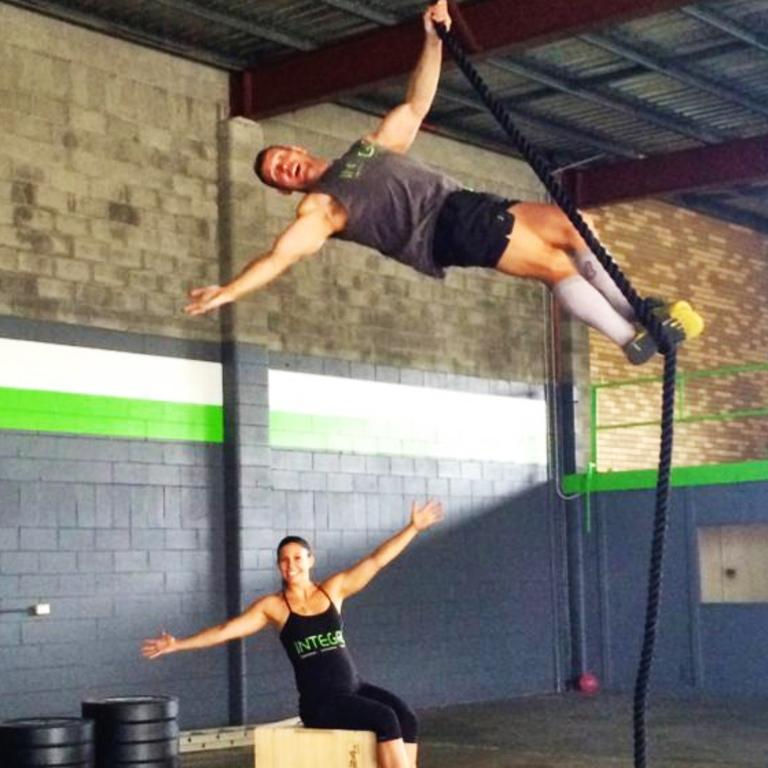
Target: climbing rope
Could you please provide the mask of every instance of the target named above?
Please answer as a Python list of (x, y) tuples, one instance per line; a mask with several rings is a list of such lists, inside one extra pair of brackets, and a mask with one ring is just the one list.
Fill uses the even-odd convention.
[(646, 768), (646, 715), (649, 683), (657, 634), (661, 591), (664, 552), (668, 522), (668, 510), (673, 438), (676, 362), (675, 342), (669, 330), (653, 312), (653, 303), (640, 297), (584, 220), (570, 196), (553, 175), (553, 170), (546, 160), (517, 128), (502, 103), (492, 93), (469, 59), (457, 37), (442, 25), (436, 24), (437, 33), (483, 102), (501, 126), (557, 204), (567, 216), (586, 244), (603, 266), (632, 307), (636, 317), (651, 335), (665, 358), (662, 397), (661, 439), (656, 492), (656, 504), (651, 549), (643, 641), (635, 683), (633, 712), (634, 758), (635, 768)]

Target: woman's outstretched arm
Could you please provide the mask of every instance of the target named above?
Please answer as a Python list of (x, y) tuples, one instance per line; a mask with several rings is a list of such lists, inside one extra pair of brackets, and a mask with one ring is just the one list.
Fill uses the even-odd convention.
[(158, 637), (145, 640), (142, 645), (141, 650), (142, 655), (151, 660), (163, 655), (180, 651), (195, 650), (210, 647), (253, 634), (264, 628), (270, 622), (269, 605), (275, 596), (266, 596), (252, 603), (241, 615), (222, 623), (205, 629), (186, 638), (177, 638), (164, 631)]
[(384, 542), (372, 552), (352, 567), (333, 576), (325, 582), (324, 587), (334, 601), (338, 606), (346, 598), (362, 590), (374, 577), (382, 569), (399, 556), (418, 534), (440, 521), (443, 517), (442, 503), (430, 499), (423, 506), (414, 502), (411, 507), (411, 518), (409, 524)]

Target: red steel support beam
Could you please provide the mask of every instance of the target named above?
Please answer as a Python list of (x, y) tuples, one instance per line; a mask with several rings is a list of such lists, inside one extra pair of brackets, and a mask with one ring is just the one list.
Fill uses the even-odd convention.
[[(231, 115), (258, 119), (334, 98), (409, 72), (420, 54), (423, 38), (421, 18), (390, 27), (379, 27), (372, 31), (314, 51), (291, 55), (279, 61), (232, 74), (230, 87)], [(575, 35), (583, 31), (681, 7), (690, 3), (683, 0), (550, 0), (538, 3), (518, 2), (511, 0), (480, 0), (460, 5), (463, 23), (484, 56), (515, 47), (527, 47)]]
[(658, 155), (638, 160), (624, 161), (588, 169), (573, 169), (564, 173), (561, 180), (580, 208), (587, 208), (634, 199), (752, 182), (768, 176), (768, 135)]

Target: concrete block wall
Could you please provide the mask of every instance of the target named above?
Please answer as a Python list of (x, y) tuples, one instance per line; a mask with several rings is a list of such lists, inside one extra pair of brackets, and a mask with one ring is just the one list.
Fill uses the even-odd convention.
[[(555, 662), (560, 616), (555, 598), (557, 587), (550, 569), (552, 527), (556, 525), (546, 511), (546, 491), (529, 468), (468, 462), (442, 462), (394, 457), (273, 450), (272, 529), (252, 529), (245, 533), (246, 545), (256, 548), (260, 570), (249, 578), (250, 598), (280, 588), (275, 566), (275, 545), (284, 534), (299, 534), (313, 543), (317, 557), (316, 578), (320, 580), (352, 564), (407, 523), (411, 500), (426, 498), (428, 488), (445, 504), (446, 522), (421, 536), (407, 552), (360, 594), (344, 603), (345, 636), (362, 675), (376, 683), (393, 689), (417, 706), (434, 706), (555, 690), (563, 674)], [(258, 720), (289, 716), (297, 709), (291, 669), (272, 630), (247, 641), (249, 717)], [(521, 533), (516, 537), (509, 532), (511, 524)]]
[[(0, 60), (4, 143), (0, 155), (0, 314), (174, 337), (219, 340), (219, 320), (187, 319), (181, 312), (189, 287), (218, 281), (268, 245), (291, 217), (296, 201), (261, 187), (251, 172), (253, 154), (266, 142), (304, 142), (317, 152), (335, 155), (374, 126), (377, 119), (327, 104), (259, 123), (221, 127), (226, 117), (227, 81), (225, 73), (5, 5), (0, 10)], [(445, 282), (432, 280), (355, 246), (332, 241), (320, 256), (297, 266), (291, 273), (238, 308), (238, 338), (276, 350), (493, 377), (540, 381), (543, 377), (541, 346), (547, 302), (541, 286), (475, 270), (453, 270)], [(541, 188), (530, 170), (521, 162), (426, 134), (419, 138), (413, 152), (472, 186), (517, 198), (541, 199)]]
[[(222, 446), (3, 431), (0, 443), (0, 606), (0, 657), (7, 686), (0, 695), (0, 717), (75, 713), (83, 696), (157, 692), (180, 695), (184, 727), (222, 726), (228, 723), (228, 678), (225, 649), (173, 656), (150, 664), (137, 656), (141, 640), (163, 629), (184, 637), (227, 616), (225, 544), (234, 521), (225, 517), (225, 503), (237, 505), (241, 514), (240, 583), (243, 604), (279, 588), (274, 546), (287, 532), (303, 535), (316, 544), (319, 579), (351, 564), (407, 523), (410, 501), (436, 496), (446, 504), (447, 522), (424, 536), (366, 592), (347, 604), (348, 639), (363, 674), (424, 706), (555, 690), (563, 678), (560, 645), (564, 610), (560, 585), (559, 521), (548, 501), (545, 466), (482, 461), (269, 449), (267, 366), (362, 376), (361, 367), (344, 361), (269, 354), (260, 347), (237, 345), (237, 386), (226, 406), (239, 420), (233, 498)], [(295, 715), (297, 703), (290, 668), (271, 629), (246, 642), (247, 720), (254, 722)], [(15, 321), (0, 325), (4, 333), (35, 335), (39, 340), (102, 343), (106, 348), (216, 354), (216, 346), (187, 349), (178, 342), (63, 326)], [(422, 378), (421, 383), (470, 392), (511, 393), (512, 383), (440, 373), (438, 382)], [(417, 385), (419, 371), (389, 367), (369, 370), (370, 378)], [(26, 609), (38, 602), (51, 603), (50, 618), (31, 618)], [(541, 398), (541, 389), (531, 388), (530, 397)]]
[[(362, 674), (373, 682), (393, 689), (419, 707), (496, 698), (557, 689), (564, 676), (559, 653), (564, 612), (557, 571), (561, 566), (556, 542), (561, 523), (548, 504), (547, 467), (497, 462), (271, 448), (270, 455), (269, 508), (246, 516), (243, 534), (245, 600), (279, 588), (274, 549), (282, 535), (299, 534), (313, 543), (317, 558), (317, 580), (349, 566), (408, 523), (411, 501), (437, 497), (445, 504), (446, 522), (424, 534), (362, 593), (345, 603), (345, 635)], [(295, 712), (296, 700), (291, 669), (272, 632), (266, 632), (247, 642), (249, 716), (258, 720), (288, 716)], [(364, 367), (348, 361), (269, 353), (269, 367), (397, 383), (430, 384), (413, 369)], [(510, 392), (511, 383), (441, 373), (439, 381), (441, 388), (469, 392)]]
[[(765, 656), (759, 650), (768, 626), (768, 612), (765, 603), (709, 604), (701, 602), (697, 528), (705, 526), (765, 524), (768, 515), (765, 508), (766, 482), (755, 482), (738, 485), (708, 486), (673, 489), (657, 641), (651, 689), (673, 693), (694, 691), (714, 696), (766, 696)], [(650, 542), (653, 521), (647, 511), (653, 506), (653, 491), (597, 493), (593, 498), (593, 534), (585, 541), (592, 566), (588, 579), (588, 632), (589, 663), (609, 690), (632, 690), (641, 646), (645, 604), (645, 585), (647, 578), (647, 547), (637, 547), (637, 541)]]
[[(562, 613), (553, 565), (552, 532), (558, 523), (547, 517), (542, 468), (462, 461), (270, 449), (269, 488), (252, 488), (256, 500), (243, 516), (244, 601), (277, 588), (274, 545), (286, 533), (298, 533), (316, 544), (319, 578), (349, 565), (405, 523), (410, 499), (438, 495), (445, 503), (452, 521), (430, 541), (427, 537), (375, 585), (345, 607), (348, 639), (366, 677), (392, 687), (419, 706), (555, 689), (563, 674), (557, 663)], [(426, 278), (378, 255), (341, 242), (330, 241), (318, 256), (304, 261), (259, 294), (239, 302), (226, 322), (236, 350), (267, 349), (270, 367), (356, 378), (505, 394), (524, 383), (540, 383), (546, 374), (543, 350), (548, 304), (542, 287), (479, 272), (453, 272), (444, 283)], [(257, 150), (270, 143), (305, 144), (316, 153), (334, 157), (375, 124), (372, 118), (325, 104), (258, 124), (243, 120), (229, 121), (220, 134), (220, 146), (227, 146), (220, 236), (224, 275), (236, 273), (247, 260), (266, 249), (292, 218), (297, 202), (253, 182), (252, 163)], [(530, 172), (517, 163), (430, 136), (417, 142), (416, 153), (474, 185), (514, 197), (537, 198), (541, 193)], [(292, 674), (274, 637), (264, 633), (247, 642), (248, 711), (251, 718), (266, 719), (290, 715), (296, 710)], [(510, 543), (496, 562), (497, 579), (482, 574), (486, 562), (485, 547), (507, 535), (507, 527), (518, 518), (526, 535)], [(462, 605), (459, 583), (471, 572), (498, 600), (483, 607)], [(494, 614), (513, 627), (500, 644), (485, 629)], [(455, 581), (448, 613), (441, 565)], [(264, 385), (254, 367), (237, 386)], [(531, 614), (521, 623), (513, 614), (524, 605)], [(513, 578), (522, 562), (529, 566), (525, 578)], [(500, 583), (514, 583), (511, 594), (499, 594)], [(422, 674), (429, 658), (432, 674)], [(216, 318), (200, 320), (213, 326)]]
[[(226, 721), (226, 654), (214, 650), (203, 665), (192, 658), (180, 658), (172, 665), (145, 662), (139, 655), (140, 641), (164, 628), (182, 635), (225, 618), (224, 581), (222, 449), (216, 444), (138, 440), (10, 431), (0, 433), (0, 673), (4, 682), (0, 693), (0, 718), (78, 713), (81, 699), (88, 695), (125, 695), (133, 693), (176, 693), (184, 700), (183, 724)], [(182, 355), (191, 352), (188, 345), (155, 337), (132, 336), (65, 325), (7, 320), (0, 322), (0, 336), (30, 337), (51, 343), (86, 344), (90, 347)], [(39, 602), (51, 604), (50, 617), (30, 617), (29, 608)], [(219, 349), (197, 344), (193, 352), (215, 358)]]
[[(546, 375), (543, 352), (548, 301), (540, 286), (477, 271), (453, 271), (445, 282), (430, 280), (362, 249), (336, 242), (224, 318), (188, 319), (180, 312), (188, 286), (225, 278), (271, 241), (290, 218), (295, 202), (261, 187), (251, 175), (252, 155), (267, 141), (304, 141), (316, 151), (335, 155), (375, 124), (370, 117), (326, 104), (258, 124), (223, 120), (228, 85), (223, 73), (2, 4), (0, 11), (0, 116), (5, 138), (0, 157), (0, 335), (195, 358), (203, 341), (215, 360), (229, 341), (238, 361), (235, 392), (225, 401), (240, 430), (227, 437), (240, 455), (234, 480), (243, 523), (241, 548), (243, 600), (277, 587), (273, 546), (290, 529), (314, 538), (324, 572), (343, 567), (405, 522), (409, 498), (439, 493), (450, 514), (445, 527), (419, 542), (370, 592), (348, 606), (349, 634), (364, 674), (401, 692), (419, 706), (555, 689), (559, 679), (559, 551), (541, 470), (523, 466), (366, 455), (271, 451), (267, 443), (268, 393), (264, 380), (267, 363), (364, 378), (504, 393), (512, 386), (539, 385)], [(3, 431), (0, 442), (0, 610), (22, 610), (38, 600), (51, 602), (54, 613), (45, 621), (20, 613), (0, 613), (0, 670), (11, 685), (0, 693), (0, 717), (74, 713), (82, 695), (143, 691), (180, 694), (184, 727), (225, 725), (228, 717), (226, 653), (223, 649), (147, 663), (137, 658), (139, 640), (163, 627), (182, 635), (224, 618), (225, 462), (221, 447)], [(532, 173), (519, 162), (437, 137), (422, 136), (413, 151), (475, 187), (529, 200), (542, 195)], [(265, 633), (248, 642), (248, 718), (263, 719), (296, 712), (290, 672), (275, 638)]]
[[(705, 335), (683, 346), (677, 359), (680, 373), (751, 363), (766, 363), (764, 348), (768, 335), (768, 321), (763, 310), (768, 288), (768, 238), (750, 230), (654, 201), (638, 201), (596, 210), (600, 236), (640, 293), (690, 299), (706, 318)], [(681, 466), (768, 458), (765, 418), (677, 425), (674, 460)], [(691, 415), (764, 407), (768, 401), (768, 372), (689, 382), (685, 390), (686, 412)], [(658, 452), (658, 428), (635, 429), (604, 432), (599, 439), (599, 469), (624, 469), (654, 466)], [(600, 395), (600, 423), (614, 423), (659, 420), (660, 388), (650, 385), (603, 391)], [(639, 369), (629, 366), (609, 343), (590, 331), (590, 365), (592, 382), (661, 375), (663, 362), (661, 356)]]
[(218, 338), (218, 334), (184, 318), (180, 311), (189, 285), (218, 281), (217, 244), (217, 126), (226, 114), (227, 78), (224, 72), (129, 44), (4, 4), (0, 8), (0, 121), (4, 139), (0, 154), (0, 314), (186, 338)]

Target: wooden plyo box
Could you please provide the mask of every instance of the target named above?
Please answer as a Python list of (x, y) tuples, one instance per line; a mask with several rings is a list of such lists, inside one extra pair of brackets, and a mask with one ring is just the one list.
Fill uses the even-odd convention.
[(254, 742), (255, 768), (376, 768), (376, 741), (374, 732), (318, 729), (290, 726), (265, 726), (254, 729)]

